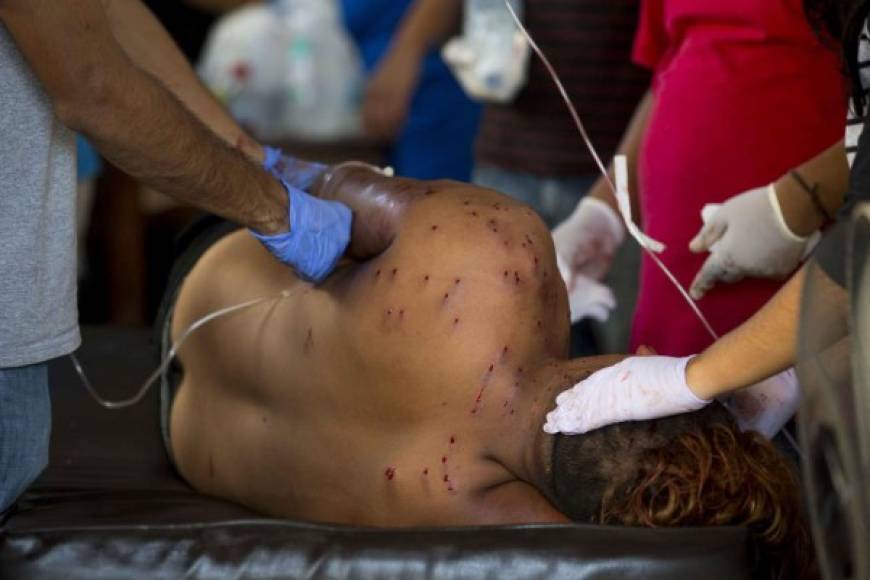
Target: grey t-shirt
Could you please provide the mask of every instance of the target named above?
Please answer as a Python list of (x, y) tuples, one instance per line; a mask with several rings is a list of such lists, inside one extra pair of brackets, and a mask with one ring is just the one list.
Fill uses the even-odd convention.
[(0, 368), (22, 366), (41, 362), (71, 352), (80, 342), (76, 307), (75, 156), (74, 135), (55, 117), (49, 100), (4, 26), (0, 22)]

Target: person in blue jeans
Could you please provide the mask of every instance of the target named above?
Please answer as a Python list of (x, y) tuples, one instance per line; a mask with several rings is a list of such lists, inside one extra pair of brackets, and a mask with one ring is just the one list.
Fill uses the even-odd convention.
[[(397, 40), (396, 34), (414, 0), (341, 0), (345, 25), (360, 50), (369, 79), (375, 80), (385, 75), (410, 84), (400, 100), (393, 98), (393, 91), (381, 91), (379, 82), (370, 82), (365, 101), (365, 128), (369, 137), (390, 142), (388, 161), (399, 175), (421, 179), (450, 179), (470, 181), (473, 163), (473, 145), (478, 126), (481, 107), (467, 97), (440, 56), (437, 47), (431, 47), (418, 54), (410, 50), (399, 54), (389, 50)], [(396, 69), (408, 70), (408, 74), (393, 74)], [(397, 108), (402, 114), (394, 114)]]

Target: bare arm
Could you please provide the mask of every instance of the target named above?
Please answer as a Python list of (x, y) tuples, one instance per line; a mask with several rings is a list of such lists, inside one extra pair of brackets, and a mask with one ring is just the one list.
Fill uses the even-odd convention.
[[(629, 173), (629, 185), (632, 198), (633, 216), (639, 216), (637, 209), (638, 190), (637, 183), (637, 165), (638, 153), (644, 137), (654, 102), (652, 91), (648, 91), (638, 104), (616, 152), (627, 157)], [(604, 178), (600, 177), (590, 190), (589, 195), (607, 203), (618, 213), (618, 207), (613, 193)], [(614, 179), (613, 167), (608, 165), (608, 172), (611, 178)], [(609, 160), (601, 160), (605, 163)]]
[(695, 394), (704, 399), (710, 399), (759, 382), (786, 369), (795, 364), (800, 303), (808, 268), (804, 267), (795, 274), (765, 306), (746, 322), (717, 341), (689, 363), (686, 373), (687, 382)]
[(366, 91), (363, 110), (364, 123), (368, 134), (378, 138), (391, 138), (400, 130), (406, 118), (412, 95), (416, 87), (423, 60), (430, 49), (444, 42), (459, 29), (462, 2), (458, 0), (417, 0), (409, 9), (387, 52), (372, 77)]
[[(796, 168), (796, 172), (811, 186), (816, 186), (820, 201), (828, 214), (834, 215), (843, 203), (848, 186), (849, 170), (843, 140), (841, 140), (807, 162)], [(783, 216), (791, 230), (798, 235), (807, 236), (823, 225), (825, 218), (792, 174), (787, 173), (774, 183)]]
[(169, 35), (146, 6), (139, 0), (103, 0), (109, 25), (116, 40), (130, 60), (138, 67), (158, 79), (183, 103), (185, 107), (229, 145), (239, 148), (247, 155), (259, 163), (263, 161), (263, 148), (245, 133), (199, 80), (188, 62)]
[(268, 234), (287, 230), (287, 197), (279, 183), (217, 137), (192, 114), (154, 77), (132, 63), (115, 39), (102, 4), (97, 0), (0, 0), (0, 17), (52, 101), (56, 113), (63, 123), (88, 137), (111, 163), (148, 185), (175, 197)]

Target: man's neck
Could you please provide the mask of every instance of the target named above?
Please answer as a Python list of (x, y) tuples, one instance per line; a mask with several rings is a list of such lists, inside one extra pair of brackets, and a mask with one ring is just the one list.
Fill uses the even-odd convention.
[(531, 382), (536, 395), (525, 400), (524, 416), (528, 418), (523, 424), (525, 431), (522, 436), (516, 439), (518, 447), (510, 456), (506, 465), (519, 478), (533, 485), (552, 501), (552, 462), (553, 436), (543, 431), (546, 415), (555, 408), (555, 398), (562, 392), (572, 387), (599, 369), (616, 363), (623, 359), (625, 355), (607, 355), (609, 356), (588, 357), (552, 362), (544, 365), (536, 372)]

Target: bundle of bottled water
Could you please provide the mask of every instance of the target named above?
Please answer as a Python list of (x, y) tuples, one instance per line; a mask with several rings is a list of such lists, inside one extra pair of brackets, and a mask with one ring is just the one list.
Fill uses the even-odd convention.
[(517, 27), (508, 9), (508, 3), (519, 18), (523, 18), (523, 0), (464, 0), (463, 35), (448, 41), (441, 54), (469, 96), (482, 102), (507, 103), (514, 99), (527, 81), (527, 70), (531, 52), (527, 39)]
[(316, 141), (335, 140), (360, 135), (360, 108), (364, 79), (361, 58), (343, 26), (340, 8), (336, 0), (274, 0), (268, 3), (246, 6), (227, 15), (218, 22), (209, 35), (199, 67), (200, 76), (239, 122), (261, 140), (298, 139)]

